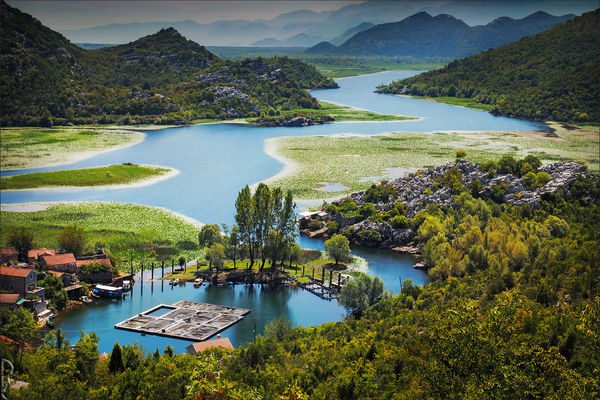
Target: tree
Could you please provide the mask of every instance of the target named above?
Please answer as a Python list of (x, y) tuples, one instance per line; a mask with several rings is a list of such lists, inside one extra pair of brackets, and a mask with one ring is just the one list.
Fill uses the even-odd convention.
[(458, 150), (456, 153), (456, 159), (457, 161), (463, 159), (461, 158), (465, 158), (467, 156), (466, 152), (462, 150)]
[(111, 373), (120, 372), (124, 371), (125, 367), (124, 367), (122, 351), (121, 347), (118, 342), (115, 342), (110, 358), (108, 368)]
[(292, 244), (286, 247), (287, 251), (286, 250), (287, 257), (289, 261), (289, 267), (291, 268), (293, 260), (294, 261), (298, 261), (302, 255), (303, 253), (301, 246), (297, 243)]
[(173, 348), (169, 345), (168, 344), (164, 351), (164, 355), (171, 357), (175, 356), (174, 355), (174, 351)]
[(239, 193), (235, 203), (236, 211), (235, 219), (239, 230), (240, 240), (247, 245), (248, 255), (250, 259), (250, 264), (249, 268), (253, 267), (256, 249), (255, 248), (256, 243), (255, 232), (253, 228), (254, 212), (251, 193), (249, 187), (246, 185)]
[[(267, 185), (260, 183), (257, 188), (252, 198), (252, 202), (254, 210), (253, 217), (253, 225), (254, 235), (258, 244), (263, 251), (265, 249), (268, 238), (268, 234), (271, 229), (274, 218), (272, 211), (271, 191)], [(260, 268), (264, 268), (267, 256), (267, 252), (261, 251), (260, 255), (262, 262)]]
[(30, 343), (36, 339), (37, 335), (37, 326), (31, 312), (21, 307), (10, 309), (4, 307), (0, 307), (0, 333), (16, 342), (20, 345), (20, 353), (19, 364), (21, 364), (24, 348), (26, 343)]
[(28, 257), (28, 250), (33, 249), (33, 241), (34, 237), (32, 232), (21, 227), (13, 230), (9, 233), (8, 244), (16, 249), (18, 253), (19, 260), (26, 261)]
[(217, 243), (221, 243), (222, 241), (221, 233), (218, 224), (207, 224), (202, 226), (198, 235), (198, 238), (200, 247), (204, 247), (208, 248)]
[(75, 226), (67, 226), (60, 232), (57, 239), (58, 239), (59, 244), (65, 251), (73, 253), (76, 256), (81, 255), (85, 247), (85, 235), (82, 229)]
[(98, 339), (95, 333), (85, 334), (82, 330), (80, 333), (80, 339), (74, 347), (75, 359), (77, 367), (77, 372), (78, 378), (82, 381), (89, 381), (94, 379), (96, 367), (99, 358), (98, 349)]
[(227, 241), (227, 245), (225, 248), (225, 252), (226, 256), (232, 259), (235, 269), (236, 267), (236, 262), (238, 254), (240, 250), (240, 234), (239, 229), (237, 225), (233, 225), (230, 235)]
[(331, 238), (324, 242), (324, 246), (330, 257), (334, 259), (336, 266), (342, 261), (348, 260), (350, 253), (349, 241), (345, 236), (340, 234), (336, 234)]
[(225, 257), (224, 246), (219, 243), (213, 245), (206, 251), (206, 259), (209, 260), (210, 267), (214, 266), (217, 271), (223, 266), (223, 261)]
[(372, 277), (365, 273), (361, 273), (352, 279), (344, 285), (340, 293), (338, 300), (340, 304), (352, 313), (359, 315), (370, 306), (385, 298), (389, 297), (389, 293), (383, 288), (383, 283), (379, 277)]

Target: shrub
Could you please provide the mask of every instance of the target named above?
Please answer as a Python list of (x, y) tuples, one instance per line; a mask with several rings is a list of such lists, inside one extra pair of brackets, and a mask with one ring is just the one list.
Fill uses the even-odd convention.
[(323, 226), (322, 225), (321, 221), (317, 220), (313, 220), (309, 222), (307, 226), (308, 228), (309, 229), (314, 231), (319, 229)]
[(327, 221), (326, 225), (328, 230), (327, 233), (328, 235), (332, 235), (338, 233), (339, 229), (339, 225), (337, 222), (333, 221)]
[(389, 221), (394, 229), (403, 229), (408, 228), (409, 224), (409, 222), (406, 216), (402, 215), (398, 215), (394, 217)]
[(359, 215), (365, 219), (375, 214), (376, 214), (377, 211), (372, 203), (363, 203), (360, 208), (359, 211)]

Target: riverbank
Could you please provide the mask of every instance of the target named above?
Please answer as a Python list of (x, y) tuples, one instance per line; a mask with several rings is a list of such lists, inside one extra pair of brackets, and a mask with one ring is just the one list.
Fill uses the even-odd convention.
[(469, 98), (445, 97), (441, 96), (439, 97), (435, 97), (412, 95), (408, 95), (402, 94), (396, 96), (403, 96), (423, 100), (430, 101), (467, 108), (476, 109), (489, 112), (492, 108), (492, 105), (480, 103), (476, 102), (474, 98)]
[(149, 185), (174, 176), (178, 174), (179, 170), (160, 166), (129, 164), (113, 165), (102, 167), (44, 172), (22, 174), (0, 178), (0, 190), (25, 190), (43, 188), (85, 188), (114, 189), (128, 187)]
[(187, 260), (193, 260), (203, 256), (203, 249), (199, 248), (197, 240), (198, 222), (194, 223), (178, 214), (161, 208), (114, 202), (65, 202), (63, 203), (45, 203), (9, 205), (2, 205), (0, 212), (0, 243), (5, 247), (11, 230), (22, 227), (33, 231), (36, 246), (51, 248), (58, 248), (57, 235), (65, 226), (76, 225), (84, 231), (87, 245), (93, 248), (98, 242), (116, 257), (119, 270), (128, 273), (133, 262), (134, 270), (139, 270), (140, 263), (157, 262), (162, 259), (170, 261), (183, 257)]
[[(485, 132), (477, 131), (422, 133), (405, 132), (371, 136), (361, 135), (294, 137), (282, 137), (267, 139), (265, 143), (265, 152), (283, 163), (285, 168), (265, 182), (292, 191), (296, 199), (304, 200), (340, 198), (353, 192), (367, 189), (375, 181), (399, 177), (414, 170), (443, 164), (454, 160), (456, 151), (465, 149), (471, 161), (478, 162), (497, 159), (506, 154), (521, 158), (529, 154), (537, 156), (545, 164), (557, 161), (573, 161), (585, 163), (592, 172), (598, 172), (599, 135), (595, 127), (577, 126), (566, 128), (556, 122), (548, 122), (555, 132)], [(345, 190), (322, 191), (322, 182), (333, 183), (332, 188), (350, 188)]]

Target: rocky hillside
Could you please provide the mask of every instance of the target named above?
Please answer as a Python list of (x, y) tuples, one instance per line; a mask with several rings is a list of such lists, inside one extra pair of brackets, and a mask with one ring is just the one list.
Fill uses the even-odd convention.
[(88, 123), (106, 123), (135, 124), (139, 123), (184, 124), (197, 119), (221, 119), (258, 116), (276, 113), (277, 109), (318, 108), (318, 103), (304, 89), (338, 87), (332, 80), (323, 76), (314, 68), (299, 61), (282, 58), (247, 60), (234, 62), (221, 60), (202, 46), (185, 38), (172, 28), (165, 29), (127, 44), (92, 50), (85, 50), (74, 45), (61, 35), (42, 25), (38, 20), (1, 1), (0, 41), (2, 48), (0, 59), (0, 105), (1, 125), (22, 125), (45, 126)]
[(333, 203), (322, 210), (328, 213), (317, 224), (308, 219), (301, 220), (301, 230), (312, 236), (326, 236), (340, 231), (355, 244), (371, 247), (394, 248), (406, 246), (405, 251), (414, 251), (418, 244), (418, 237), (412, 228), (414, 219), (419, 217), (419, 212), (437, 207), (448, 208), (453, 206), (457, 196), (463, 193), (497, 204), (528, 204), (535, 208), (544, 200), (553, 199), (557, 196), (586, 198), (589, 194), (586, 184), (597, 182), (597, 178), (591, 175), (584, 165), (571, 162), (561, 162), (541, 166), (538, 160), (531, 156), (518, 161), (507, 155), (497, 163), (489, 162), (482, 164), (461, 160), (436, 167), (421, 170), (391, 181), (384, 181), (379, 185), (374, 185), (366, 191), (354, 193), (342, 200)]

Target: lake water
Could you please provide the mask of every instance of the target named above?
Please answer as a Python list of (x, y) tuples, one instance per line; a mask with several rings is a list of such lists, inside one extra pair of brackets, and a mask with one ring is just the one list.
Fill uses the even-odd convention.
[[(424, 132), (473, 130), (492, 131), (519, 131), (545, 129), (542, 123), (493, 116), (486, 112), (397, 96), (373, 93), (377, 85), (414, 75), (416, 71), (392, 71), (384, 73), (339, 79), (340, 88), (333, 90), (313, 90), (312, 95), (319, 99), (388, 114), (416, 116), (422, 119), (414, 121), (350, 122), (304, 127), (284, 127), (270, 128), (231, 124), (216, 124), (175, 128), (147, 132), (147, 139), (138, 145), (105, 153), (80, 162), (54, 167), (4, 172), (2, 176), (28, 172), (82, 168), (129, 162), (133, 163), (162, 165), (177, 168), (181, 173), (169, 179), (147, 186), (116, 189), (49, 189), (2, 192), (1, 203), (65, 201), (116, 201), (163, 207), (207, 223), (233, 223), (235, 197), (243, 186), (267, 179), (280, 171), (283, 164), (264, 153), (264, 140), (272, 137), (355, 134), (371, 135), (394, 131)], [(334, 302), (323, 301), (307, 292), (298, 289), (237, 286), (230, 288), (162, 287), (161, 282), (143, 282), (143, 296), (142, 285), (136, 285), (136, 291), (123, 301), (107, 300), (67, 313), (57, 320), (57, 326), (67, 331), (71, 340), (78, 338), (79, 330), (96, 331), (101, 339), (100, 350), (109, 352), (116, 339), (122, 344), (138, 341), (151, 351), (157, 346), (163, 349), (169, 342), (179, 352), (190, 342), (117, 330), (112, 327), (116, 323), (160, 303), (171, 303), (184, 299), (251, 308), (252, 312), (242, 321), (224, 332), (236, 346), (251, 340), (254, 322), (260, 334), (268, 322), (281, 314), (297, 324), (305, 326), (343, 319), (344, 311)], [(401, 279), (411, 279), (418, 284), (425, 283), (426, 275), (412, 268), (414, 258), (393, 253), (359, 248), (352, 251), (368, 261), (367, 271), (382, 278), (387, 289), (399, 292)], [(300, 244), (307, 248), (323, 248), (322, 241), (300, 237)]]

